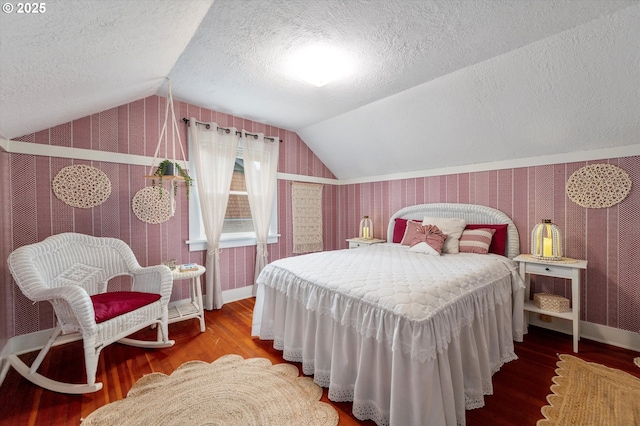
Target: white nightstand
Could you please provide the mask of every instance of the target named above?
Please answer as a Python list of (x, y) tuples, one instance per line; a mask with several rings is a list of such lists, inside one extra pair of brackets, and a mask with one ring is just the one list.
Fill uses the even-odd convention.
[(201, 284), (200, 276), (206, 271), (205, 266), (197, 265), (197, 270), (191, 271), (180, 272), (177, 266), (172, 272), (174, 281), (190, 279), (190, 302), (186, 304), (176, 304), (169, 307), (169, 317), (168, 324), (193, 318), (199, 319), (201, 332), (205, 331), (204, 311), (203, 306)]
[[(579, 328), (580, 318), (580, 271), (587, 268), (587, 260), (570, 260), (557, 262), (540, 260), (527, 255), (521, 255), (514, 258), (519, 264), (520, 275), (525, 283), (525, 300), (524, 304), (525, 318), (525, 325), (528, 325), (528, 317), (527, 312), (542, 314), (565, 319), (571, 321), (573, 326), (573, 352), (578, 353), (578, 343), (580, 336)], [(572, 298), (571, 303), (572, 307), (570, 311), (561, 313), (541, 309), (536, 306), (530, 298), (530, 274), (570, 279), (572, 286)]]
[(372, 238), (368, 239), (362, 238), (352, 238), (346, 240), (349, 244), (349, 249), (357, 248), (360, 247), (369, 246), (373, 244), (382, 243), (387, 242), (384, 240)]

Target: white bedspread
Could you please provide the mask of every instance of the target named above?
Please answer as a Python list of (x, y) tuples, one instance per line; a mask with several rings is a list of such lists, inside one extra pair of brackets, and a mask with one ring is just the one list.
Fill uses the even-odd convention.
[(379, 244), (356, 249), (317, 253), (278, 260), (266, 266), (258, 279), (259, 289), (254, 314), (253, 333), (261, 338), (274, 340), (274, 347), (284, 351), (285, 359), (302, 362), (304, 374), (313, 374), (315, 382), (329, 389), (330, 399), (337, 401), (354, 400), (354, 414), (361, 419), (372, 419), (379, 424), (420, 424), (425, 421), (441, 424), (464, 424), (464, 410), (484, 405), (483, 395), (492, 392), (491, 376), (504, 363), (516, 358), (512, 340), (522, 340), (522, 284), (513, 261), (498, 255), (459, 254), (436, 256), (408, 252), (403, 245)]

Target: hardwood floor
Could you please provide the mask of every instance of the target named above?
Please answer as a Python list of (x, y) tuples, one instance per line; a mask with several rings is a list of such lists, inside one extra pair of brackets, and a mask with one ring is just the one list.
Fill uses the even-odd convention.
[[(169, 373), (186, 361), (196, 359), (210, 362), (225, 354), (234, 353), (246, 357), (261, 357), (270, 359), (272, 363), (284, 362), (280, 352), (272, 348), (272, 343), (249, 337), (254, 299), (248, 299), (225, 305), (222, 310), (206, 312), (207, 331), (200, 334), (197, 320), (191, 320), (169, 325), (170, 335), (177, 342), (173, 348), (159, 350), (148, 350), (115, 344), (103, 349), (98, 368), (98, 380), (104, 382), (104, 388), (96, 393), (83, 395), (65, 395), (44, 390), (32, 384), (11, 368), (0, 389), (0, 425), (78, 425), (81, 419), (102, 405), (124, 398), (133, 384), (144, 375), (153, 372)], [(533, 425), (541, 418), (540, 409), (546, 402), (559, 353), (573, 354), (570, 336), (532, 327), (524, 342), (515, 344), (519, 360), (507, 364), (493, 377), (494, 395), (485, 397), (486, 407), (466, 412), (468, 426), (485, 425)], [(73, 382), (84, 382), (82, 347), (79, 341), (71, 344), (53, 348), (41, 367), (41, 372), (51, 378)], [(640, 355), (635, 352), (581, 339), (578, 357), (623, 370), (640, 378), (640, 369), (633, 364), (633, 358)], [(329, 402), (325, 388), (322, 400), (332, 404), (338, 411), (341, 425), (373, 425), (373, 422), (360, 422), (351, 415), (351, 404)], [(32, 353), (22, 356), (30, 364), (37, 354)]]

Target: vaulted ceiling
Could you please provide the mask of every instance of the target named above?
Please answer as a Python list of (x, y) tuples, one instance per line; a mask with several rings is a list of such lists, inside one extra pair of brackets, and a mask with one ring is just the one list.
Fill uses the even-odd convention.
[[(14, 138), (155, 94), (166, 95), (166, 77), (172, 81), (174, 99), (295, 131), (339, 179), (350, 179), (624, 146), (640, 144), (640, 0), (135, 0), (47, 1), (44, 14), (1, 13), (0, 20), (0, 137)], [(291, 74), (290, 56), (309, 44), (327, 43), (347, 53), (354, 65), (352, 73), (323, 87), (314, 87)]]

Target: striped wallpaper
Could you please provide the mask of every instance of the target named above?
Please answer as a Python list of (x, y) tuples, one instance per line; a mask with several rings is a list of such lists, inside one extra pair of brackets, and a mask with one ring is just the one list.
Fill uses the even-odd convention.
[[(640, 264), (632, 254), (640, 250), (640, 237), (635, 235), (640, 227), (640, 157), (627, 157), (602, 161), (620, 166), (629, 173), (634, 184), (631, 194), (622, 203), (607, 209), (584, 209), (569, 201), (564, 193), (564, 185), (571, 172), (588, 163), (581, 162), (346, 185), (325, 184), (323, 188), (323, 207), (325, 250), (347, 248), (346, 239), (355, 236), (361, 216), (367, 214), (374, 220), (374, 237), (385, 238), (387, 220), (396, 210), (407, 205), (432, 202), (456, 202), (486, 205), (505, 211), (520, 229), (521, 251), (528, 252), (530, 230), (541, 218), (549, 218), (559, 225), (565, 238), (565, 255), (590, 260), (582, 291), (582, 319), (626, 330), (640, 331)], [(130, 209), (131, 198), (141, 188), (149, 184), (142, 176), (148, 172), (148, 167), (104, 162), (95, 162), (0, 152), (3, 200), (2, 239), (2, 291), (7, 309), (3, 311), (0, 341), (9, 337), (53, 327), (53, 314), (48, 304), (30, 304), (13, 283), (7, 270), (6, 257), (11, 250), (59, 232), (72, 231), (119, 238), (131, 245), (141, 265), (155, 264), (174, 257), (182, 262), (204, 262), (205, 251), (190, 252), (184, 241), (188, 239), (188, 206), (183, 190), (178, 195), (176, 216), (164, 224), (152, 225), (139, 221)], [(165, 98), (151, 97), (25, 136), (19, 140), (36, 143), (140, 155), (153, 156), (163, 121)], [(294, 132), (289, 131), (184, 103), (175, 102), (179, 119), (192, 116), (201, 121), (214, 121), (221, 125), (279, 136), (282, 140), (278, 172), (334, 180), (333, 175)], [(59, 201), (51, 192), (51, 180), (61, 168), (71, 164), (90, 164), (103, 170), (112, 181), (112, 196), (100, 206), (88, 210), (73, 208)], [(253, 285), (255, 247), (223, 249), (221, 256), (223, 291)], [(292, 256), (291, 193), (289, 180), (278, 180), (278, 200), (279, 242), (269, 246), (269, 261)], [(570, 297), (570, 285), (563, 280), (537, 278), (536, 291), (550, 291)], [(187, 283), (176, 283), (173, 300), (188, 297)], [(181, 125), (182, 137), (186, 149), (186, 126)]]
[[(414, 204), (443, 202), (479, 204), (496, 208), (503, 211), (512, 218), (520, 233), (520, 251), (527, 254), (530, 250), (530, 232), (541, 219), (550, 219), (559, 226), (563, 236), (565, 256), (588, 260), (588, 267), (582, 278), (581, 297), (581, 320), (631, 331), (640, 331), (640, 262), (637, 255), (640, 247), (640, 156), (634, 156), (600, 161), (559, 164), (467, 173), (339, 186), (336, 210), (340, 212), (337, 231), (338, 240), (357, 235), (359, 220), (364, 215), (369, 215), (374, 222), (374, 237), (386, 239), (386, 228), (389, 217), (401, 207)], [(607, 163), (621, 167), (631, 176), (632, 188), (627, 198), (613, 207), (602, 209), (585, 209), (572, 202), (565, 194), (565, 182), (572, 173), (586, 164)], [(571, 299), (571, 281), (542, 277), (534, 277), (533, 291), (555, 293)]]
[[(0, 186), (4, 195), (2, 230), (2, 291), (7, 309), (3, 309), (0, 345), (5, 338), (53, 327), (53, 311), (48, 303), (33, 304), (24, 297), (11, 278), (6, 263), (7, 256), (15, 248), (41, 240), (52, 234), (69, 231), (120, 238), (131, 246), (140, 264), (149, 266), (172, 258), (184, 263), (190, 262), (205, 263), (205, 251), (190, 252), (185, 242), (188, 238), (188, 203), (183, 191), (179, 191), (175, 216), (163, 224), (151, 225), (138, 220), (131, 209), (131, 199), (139, 189), (151, 184), (143, 176), (149, 173), (149, 167), (115, 163), (78, 160), (1, 152), (3, 178)], [(153, 157), (164, 120), (165, 99), (157, 96), (147, 98), (16, 139), (33, 143), (148, 156)], [(278, 168), (281, 173), (333, 179), (333, 175), (295, 133), (184, 103), (174, 101), (177, 117), (194, 117), (201, 121), (214, 121), (221, 125), (279, 136), (282, 141)], [(91, 209), (72, 208), (57, 199), (51, 189), (51, 182), (60, 169), (71, 164), (86, 164), (99, 168), (110, 178), (113, 193), (104, 203)], [(253, 247), (224, 249), (221, 256), (223, 291), (253, 284), (255, 251)], [(292, 255), (290, 196), (290, 181), (279, 181), (279, 230), (283, 236), (278, 243), (269, 246), (271, 260)], [(336, 237), (331, 231), (337, 216), (334, 211), (337, 187), (325, 185), (323, 192), (326, 242), (327, 249), (337, 246)], [(188, 282), (175, 283), (172, 301), (188, 298)], [(180, 123), (181, 136), (186, 153), (187, 126)], [(164, 156), (164, 144), (160, 156)], [(177, 158), (182, 159), (178, 149)]]

